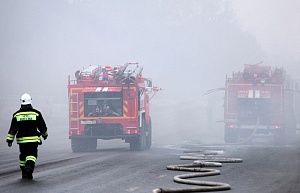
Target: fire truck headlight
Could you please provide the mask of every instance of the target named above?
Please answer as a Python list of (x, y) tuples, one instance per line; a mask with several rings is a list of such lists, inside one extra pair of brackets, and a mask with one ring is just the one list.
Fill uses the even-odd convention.
[(102, 118), (99, 118), (97, 123), (100, 124), (102, 124)]

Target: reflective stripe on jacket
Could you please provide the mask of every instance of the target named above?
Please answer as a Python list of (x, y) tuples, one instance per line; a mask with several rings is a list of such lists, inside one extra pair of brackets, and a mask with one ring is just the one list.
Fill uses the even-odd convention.
[(7, 139), (6, 141), (12, 143), (16, 135), (17, 142), (18, 144), (23, 143), (29, 143), (34, 142), (41, 143), (40, 135), (45, 136), (49, 135), (48, 134), (47, 128), (45, 122), (41, 113), (30, 105), (21, 105), (21, 109), (16, 112), (13, 115), (10, 128), (8, 132)]
[(17, 142), (18, 144), (21, 143), (37, 142), (40, 143), (41, 141), (40, 137), (38, 136), (30, 136), (28, 137), (23, 137), (17, 138)]

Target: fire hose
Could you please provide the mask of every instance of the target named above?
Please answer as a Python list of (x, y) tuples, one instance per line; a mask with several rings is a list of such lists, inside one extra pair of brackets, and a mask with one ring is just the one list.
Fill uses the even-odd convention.
[(229, 145), (233, 145), (244, 144), (251, 140), (256, 133), (257, 132), (260, 120), (260, 116), (258, 116), (257, 119), (257, 121), (254, 129), (249, 136), (241, 141), (234, 143), (226, 143)]
[[(193, 178), (209, 176), (220, 175), (220, 171), (216, 169), (208, 169), (203, 167), (222, 167), (222, 163), (235, 163), (242, 162), (242, 159), (238, 158), (231, 158), (217, 157), (209, 156), (209, 154), (216, 154), (216, 152), (211, 151), (210, 153), (198, 154), (193, 154), (198, 151), (187, 151), (184, 153), (192, 153), (192, 155), (186, 156), (180, 156), (180, 160), (195, 160), (193, 164), (187, 164), (171, 165), (167, 166), (168, 171), (169, 170), (186, 171), (195, 172), (197, 173), (193, 173), (178, 175), (173, 178), (174, 182), (184, 184), (201, 186), (203, 187), (181, 188), (160, 188), (154, 189), (152, 193), (172, 193), (195, 192), (219, 191), (230, 190), (230, 185), (226, 183), (218, 182), (201, 181), (197, 180), (192, 180), (189, 178)], [(200, 152), (204, 151), (202, 150)]]

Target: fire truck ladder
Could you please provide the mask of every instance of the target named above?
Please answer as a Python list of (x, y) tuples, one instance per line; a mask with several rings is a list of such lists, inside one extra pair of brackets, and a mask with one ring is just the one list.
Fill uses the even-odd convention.
[[(79, 120), (78, 122), (79, 114), (79, 106), (78, 93), (70, 93), (70, 115), (71, 119), (70, 120), (69, 119), (70, 129), (79, 129)], [(76, 127), (71, 127), (75, 124), (71, 124), (71, 122), (74, 122), (73, 118), (76, 118)]]

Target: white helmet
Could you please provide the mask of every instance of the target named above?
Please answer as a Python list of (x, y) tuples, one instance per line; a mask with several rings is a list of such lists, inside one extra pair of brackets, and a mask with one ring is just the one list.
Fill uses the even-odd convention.
[(32, 99), (30, 95), (26, 93), (22, 95), (20, 101), (21, 99), (21, 105), (24, 105), (31, 104)]

